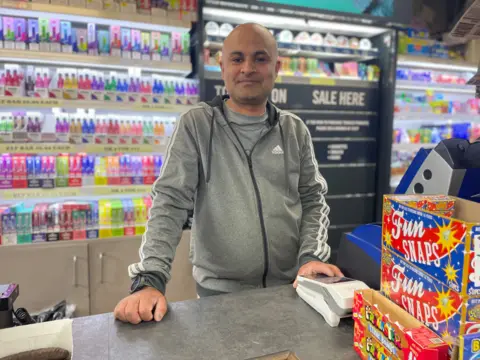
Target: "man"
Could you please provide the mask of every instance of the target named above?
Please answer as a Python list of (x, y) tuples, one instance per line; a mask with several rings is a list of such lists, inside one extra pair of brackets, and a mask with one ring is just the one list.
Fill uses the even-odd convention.
[(142, 321), (160, 321), (166, 312), (165, 285), (169, 278), (171, 266), (188, 211), (194, 209), (191, 243), (193, 273), (199, 297), (291, 283), (296, 276), (321, 273), (331, 276), (342, 275), (337, 267), (324, 263), (330, 258), (330, 248), (327, 244), (328, 209), (324, 197), (328, 186), (319, 173), (309, 132), (302, 120), (292, 114), (278, 109), (267, 101), (280, 68), (275, 40), (265, 27), (254, 24), (243, 24), (234, 29), (224, 42), (221, 66), (223, 78), (230, 97), (218, 97), (210, 103), (202, 103), (181, 116), (169, 144), (161, 173), (153, 188), (154, 198), (147, 227), (140, 249), (140, 262), (129, 267), (129, 275), (133, 279), (132, 294), (119, 302), (115, 310), (116, 319), (136, 324)]

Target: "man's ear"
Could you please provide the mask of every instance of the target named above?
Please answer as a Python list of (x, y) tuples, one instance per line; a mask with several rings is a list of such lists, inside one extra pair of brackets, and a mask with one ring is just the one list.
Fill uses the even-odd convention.
[(278, 76), (281, 65), (281, 63), (280, 59), (277, 59), (275, 66), (275, 72), (276, 76)]
[(222, 80), (224, 80), (224, 67), (223, 62), (220, 58), (220, 60), (219, 64), (220, 62), (221, 74)]

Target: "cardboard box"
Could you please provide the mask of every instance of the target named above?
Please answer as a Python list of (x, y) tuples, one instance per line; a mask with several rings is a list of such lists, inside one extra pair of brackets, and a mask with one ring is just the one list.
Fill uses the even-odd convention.
[(362, 359), (396, 359), (405, 360), (414, 358), (418, 360), (448, 360), (448, 344), (423, 324), (376, 291), (369, 289), (355, 292), (353, 307), (354, 329), (354, 349)]
[(455, 206), (455, 198), (451, 196), (443, 195), (391, 195), (390, 198), (397, 201), (404, 203), (404, 204), (414, 208), (419, 209), (436, 212), (442, 212), (453, 211)]
[(462, 296), (480, 296), (480, 266), (474, 267), (474, 260), (476, 254), (480, 255), (480, 204), (461, 199), (455, 197), (455, 209), (452, 219), (428, 211), (415, 209), (400, 202), (397, 197), (388, 195), (384, 197), (382, 238), (383, 246), (399, 255), (440, 282), (447, 285)]

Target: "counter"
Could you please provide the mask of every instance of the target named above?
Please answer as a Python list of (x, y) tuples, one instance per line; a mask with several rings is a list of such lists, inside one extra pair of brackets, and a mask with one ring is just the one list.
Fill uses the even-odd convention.
[(353, 320), (344, 319), (338, 328), (330, 328), (319, 314), (299, 298), (292, 286), (282, 286), (170, 304), (168, 313), (160, 323), (144, 323), (135, 326), (115, 321), (112, 313), (75, 319), (73, 323), (74, 353), (73, 360), (147, 360), (151, 359), (166, 360), (202, 359), (209, 360), (241, 360), (287, 350), (295, 352), (300, 360), (335, 359), (343, 360), (358, 359), (353, 349)]

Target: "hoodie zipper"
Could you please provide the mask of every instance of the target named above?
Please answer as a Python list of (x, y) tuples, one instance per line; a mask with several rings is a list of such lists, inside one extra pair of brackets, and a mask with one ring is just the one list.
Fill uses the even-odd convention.
[(264, 272), (262, 278), (262, 284), (263, 288), (266, 288), (266, 280), (268, 272), (269, 267), (268, 244), (264, 218), (263, 213), (263, 208), (259, 189), (254, 172), (253, 167), (251, 156), (251, 152), (250, 155), (246, 154), (249, 167), (250, 175), (251, 176), (257, 201), (257, 206), (258, 210), (261, 229), (263, 241), (264, 257)]
[(259, 142), (272, 131), (273, 127), (268, 130), (253, 146), (249, 154), (245, 149), (238, 136), (228, 120), (226, 120), (229, 127), (243, 150), (247, 160), (250, 174), (252, 181), (257, 202), (257, 209), (259, 216), (261, 230), (263, 243), (264, 257), (264, 271), (262, 277), (262, 284), (263, 288), (267, 287), (266, 281), (268, 273), (269, 268), (269, 264), (268, 243), (263, 212), (262, 200), (261, 199), (260, 192), (256, 178), (254, 173), (252, 159), (251, 157), (254, 149)]

